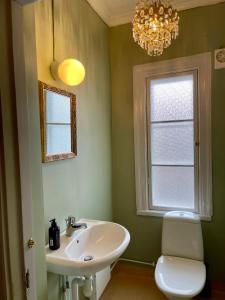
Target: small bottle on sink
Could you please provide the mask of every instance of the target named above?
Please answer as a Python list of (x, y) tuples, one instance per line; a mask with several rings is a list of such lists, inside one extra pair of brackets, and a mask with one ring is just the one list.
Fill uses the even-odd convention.
[(60, 248), (60, 228), (57, 226), (56, 219), (52, 219), (51, 221), (50, 219), (51, 225), (49, 229), (49, 246), (50, 250), (56, 250)]

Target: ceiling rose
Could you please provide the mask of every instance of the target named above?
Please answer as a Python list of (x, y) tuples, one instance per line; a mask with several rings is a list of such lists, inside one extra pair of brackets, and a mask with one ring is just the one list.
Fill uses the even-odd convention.
[(162, 55), (164, 49), (170, 46), (173, 39), (177, 38), (179, 31), (179, 17), (177, 11), (173, 9), (169, 2), (164, 0), (139, 0), (136, 5), (136, 9), (135, 14), (133, 20), (133, 35), (134, 39), (139, 45), (141, 47), (147, 51), (150, 56), (157, 56)]

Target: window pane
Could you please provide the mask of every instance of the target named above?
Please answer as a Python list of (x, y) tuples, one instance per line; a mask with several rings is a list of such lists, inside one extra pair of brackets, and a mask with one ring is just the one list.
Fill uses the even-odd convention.
[(69, 123), (71, 122), (70, 111), (70, 98), (50, 91), (45, 90), (46, 96), (46, 122), (49, 123)]
[(158, 206), (176, 208), (181, 208), (194, 209), (194, 167), (156, 167), (152, 167), (152, 198), (153, 206)]
[(151, 144), (152, 148), (151, 155), (152, 164), (171, 165), (194, 165), (194, 141), (193, 124), (192, 120), (187, 122), (163, 123), (152, 124), (151, 137)]
[(47, 125), (47, 137), (48, 135), (47, 142), (47, 155), (51, 155), (63, 153), (70, 153), (71, 151), (71, 126), (69, 125)]
[(177, 76), (153, 80), (151, 80), (150, 88), (151, 110), (151, 121), (159, 121), (178, 120), (182, 120), (193, 119), (193, 74), (189, 75)]

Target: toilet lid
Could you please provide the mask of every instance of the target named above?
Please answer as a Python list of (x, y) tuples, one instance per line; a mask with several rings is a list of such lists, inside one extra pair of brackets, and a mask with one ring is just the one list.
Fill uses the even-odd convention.
[(155, 272), (155, 279), (159, 289), (165, 293), (168, 293), (175, 296), (178, 295), (182, 296), (193, 297), (201, 292), (204, 286), (206, 277), (206, 271), (205, 266), (203, 262), (194, 260), (176, 257), (166, 256), (161, 256), (158, 260)]

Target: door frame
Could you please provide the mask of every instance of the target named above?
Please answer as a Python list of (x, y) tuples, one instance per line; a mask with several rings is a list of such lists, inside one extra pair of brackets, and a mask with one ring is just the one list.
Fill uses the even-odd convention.
[(8, 223), (6, 203), (6, 199), (5, 168), (4, 152), (3, 137), (2, 112), (1, 105), (1, 90), (0, 92), (0, 254), (0, 278), (1, 278), (0, 282), (0, 286), (3, 299), (9, 300), (12, 299), (12, 287), (10, 271), (9, 245), (8, 240)]

